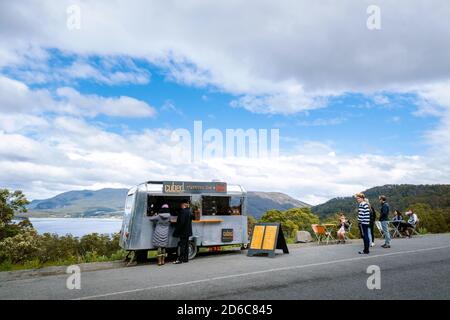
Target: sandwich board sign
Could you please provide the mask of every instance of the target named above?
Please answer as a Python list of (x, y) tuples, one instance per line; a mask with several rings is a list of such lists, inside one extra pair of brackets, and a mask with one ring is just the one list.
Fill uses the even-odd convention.
[(254, 225), (252, 232), (250, 246), (248, 250), (248, 256), (252, 256), (258, 254), (268, 254), (268, 256), (272, 258), (275, 257), (275, 249), (282, 249), (284, 254), (289, 252), (283, 232), (279, 223), (258, 223)]

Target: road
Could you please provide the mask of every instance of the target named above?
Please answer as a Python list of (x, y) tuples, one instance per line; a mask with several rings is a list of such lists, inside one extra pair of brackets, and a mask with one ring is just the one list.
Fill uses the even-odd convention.
[[(201, 256), (187, 264), (178, 265), (168, 264), (162, 267), (151, 264), (125, 268), (87, 272), (81, 274), (81, 290), (70, 290), (66, 288), (67, 275), (48, 276), (30, 279), (17, 280), (0, 283), (0, 299), (193, 299), (197, 300), (212, 299), (405, 299), (450, 299), (450, 234), (444, 234), (394, 240), (391, 249), (380, 248), (381, 240), (369, 255), (360, 255), (356, 252), (362, 247), (360, 242), (342, 245), (300, 246), (291, 246), (289, 255), (277, 254), (276, 258), (260, 257), (247, 257), (245, 253), (230, 253)], [(367, 285), (368, 274), (366, 269), (372, 265), (379, 266), (381, 275), (381, 290), (368, 290)]]

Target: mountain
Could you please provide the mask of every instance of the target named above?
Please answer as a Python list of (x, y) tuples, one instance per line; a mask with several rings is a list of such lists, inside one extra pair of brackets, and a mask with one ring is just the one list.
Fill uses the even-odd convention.
[[(387, 185), (371, 188), (363, 192), (378, 211), (379, 206), (378, 195), (386, 195), (392, 211), (397, 209), (403, 212), (411, 205), (419, 203), (427, 204), (433, 208), (450, 208), (450, 185), (413, 185), (404, 184), (400, 185)], [(356, 208), (356, 199), (352, 196), (331, 199), (322, 204), (311, 207), (313, 212), (322, 218), (340, 212), (348, 214), (355, 212)]]
[(253, 216), (258, 219), (267, 211), (271, 209), (276, 209), (282, 211), (292, 208), (297, 207), (310, 207), (310, 205), (298, 200), (291, 197), (283, 193), (275, 192), (265, 192), (249, 191), (247, 201), (247, 213)]
[(49, 199), (41, 200), (33, 200), (28, 207), (29, 212), (25, 214), (26, 216), (43, 217), (94, 217), (99, 216), (103, 217), (112, 216), (122, 216), (126, 195), (129, 189), (116, 189), (108, 188), (94, 191), (90, 190), (72, 191), (62, 193)]
[[(45, 200), (33, 200), (28, 207), (28, 212), (21, 216), (36, 217), (101, 217), (122, 216), (127, 189), (116, 189), (108, 188), (94, 191), (90, 190), (72, 191), (66, 192)], [(276, 192), (253, 192), (248, 192), (247, 212), (255, 217), (259, 219), (266, 211), (271, 209), (286, 210), (295, 207), (309, 207), (309, 205), (293, 198), (285, 194)]]

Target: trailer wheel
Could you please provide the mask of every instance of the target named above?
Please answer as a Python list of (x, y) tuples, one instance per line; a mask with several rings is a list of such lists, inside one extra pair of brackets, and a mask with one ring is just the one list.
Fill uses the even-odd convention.
[(194, 241), (190, 241), (189, 244), (189, 252), (188, 259), (190, 260), (194, 259), (198, 251), (198, 249), (196, 243)]
[[(189, 253), (188, 255), (188, 259), (191, 260), (195, 258), (198, 251), (198, 248), (195, 242), (193, 241), (189, 241), (188, 248)], [(178, 246), (177, 251), (178, 257), (180, 253), (180, 248)]]

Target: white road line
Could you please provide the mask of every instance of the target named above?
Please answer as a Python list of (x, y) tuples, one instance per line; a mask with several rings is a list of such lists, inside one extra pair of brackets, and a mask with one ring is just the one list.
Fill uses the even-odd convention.
[(286, 267), (275, 268), (263, 270), (244, 273), (222, 276), (191, 281), (178, 283), (155, 286), (115, 292), (88, 296), (72, 299), (75, 300), (84, 300), (125, 294), (158, 289), (189, 285), (220, 280), (249, 276), (273, 272), (286, 271), (327, 265), (355, 261), (366, 260), (381, 257), (385, 257), (429, 251), (450, 248), (450, 245), (437, 247), (420, 249), (375, 255), (361, 256), (353, 258), (341, 259), (317, 263), (302, 265), (298, 265)]

